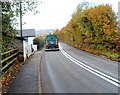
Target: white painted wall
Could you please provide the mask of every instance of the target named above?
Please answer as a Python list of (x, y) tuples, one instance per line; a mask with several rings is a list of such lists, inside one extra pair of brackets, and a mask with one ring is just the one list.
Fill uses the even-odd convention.
[[(28, 37), (28, 41), (23, 40), (23, 47), (24, 55), (23, 53), (24, 57), (24, 61), (29, 57), (30, 57), (31, 54), (35, 51), (37, 51), (37, 45), (33, 45), (33, 39), (36, 37)], [(32, 53), (32, 49), (33, 47), (34, 51)]]
[(35, 51), (37, 51), (37, 45), (33, 45), (34, 52)]
[(23, 52), (24, 62), (26, 59), (26, 44), (25, 46), (26, 43), (23, 39)]
[(28, 43), (33, 45), (33, 39), (36, 37), (28, 37)]
[(37, 45), (33, 45), (33, 39), (36, 37), (28, 37), (28, 44), (32, 45), (32, 48), (35, 50), (33, 51), (37, 51)]
[(31, 53), (32, 55), (32, 50), (31, 45), (30, 45), (25, 41), (23, 41), (23, 45), (24, 55), (24, 62), (29, 56), (30, 58)]

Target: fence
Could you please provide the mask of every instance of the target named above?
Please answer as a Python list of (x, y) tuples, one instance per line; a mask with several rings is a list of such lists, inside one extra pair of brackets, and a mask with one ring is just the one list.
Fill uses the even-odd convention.
[(3, 75), (14, 63), (17, 58), (18, 53), (18, 49), (12, 49), (12, 50), (2, 53), (1, 52), (2, 60), (1, 59), (2, 69), (1, 67), (2, 70)]

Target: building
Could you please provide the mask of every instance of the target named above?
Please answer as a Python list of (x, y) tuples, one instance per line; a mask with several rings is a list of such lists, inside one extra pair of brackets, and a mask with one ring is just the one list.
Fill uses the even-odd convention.
[(37, 51), (37, 45), (33, 45), (33, 40), (35, 37), (35, 29), (23, 29), (22, 32), (22, 36), (21, 38), (21, 34), (20, 30), (15, 31), (16, 39), (15, 38), (14, 42), (19, 51), (19, 55), (23, 57), (21, 58), (20, 56), (20, 59), (25, 61), (27, 57), (28, 58), (33, 52), (33, 51)]

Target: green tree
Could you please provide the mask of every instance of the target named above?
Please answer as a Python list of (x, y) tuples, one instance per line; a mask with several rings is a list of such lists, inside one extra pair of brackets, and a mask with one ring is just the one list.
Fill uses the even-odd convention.
[(21, 9), (22, 11), (22, 17), (26, 12), (31, 11), (32, 11), (34, 14), (39, 13), (37, 9), (37, 7), (40, 3), (36, 0), (29, 0), (29, 2), (25, 1), (27, 2), (23, 1), (25, 2), (21, 2), (18, 0), (15, 2), (4, 2), (0, 1), (0, 5), (2, 5), (2, 9), (3, 9), (0, 16), (3, 16), (1, 17), (2, 19), (2, 30), (1, 28), (2, 32), (2, 52), (6, 51), (7, 50), (12, 46), (12, 41), (14, 38), (15, 37), (14, 32), (16, 29), (17, 24), (18, 26), (18, 22), (15, 21), (17, 21), (16, 18), (17, 17), (20, 15), (20, 4), (22, 5)]
[(5, 52), (9, 46), (10, 48), (11, 43), (12, 45), (12, 41), (14, 38), (14, 33), (13, 30), (14, 32), (14, 27), (12, 27), (16, 24), (12, 22), (16, 19), (14, 19), (14, 15), (11, 7), (11, 3), (9, 2), (1, 2), (2, 4), (2, 10), (3, 8), (2, 15), (2, 49), (3, 53), (5, 49)]
[(41, 37), (37, 37), (33, 39), (33, 44), (37, 45), (37, 49), (41, 49), (43, 47), (44, 43), (42, 38)]

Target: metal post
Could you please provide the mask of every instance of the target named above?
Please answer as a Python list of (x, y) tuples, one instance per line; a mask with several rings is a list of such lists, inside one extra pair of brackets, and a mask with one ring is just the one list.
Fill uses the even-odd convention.
[(22, 40), (22, 7), (21, 2), (22, 4), (21, 0), (20, 1), (20, 28), (21, 38)]

